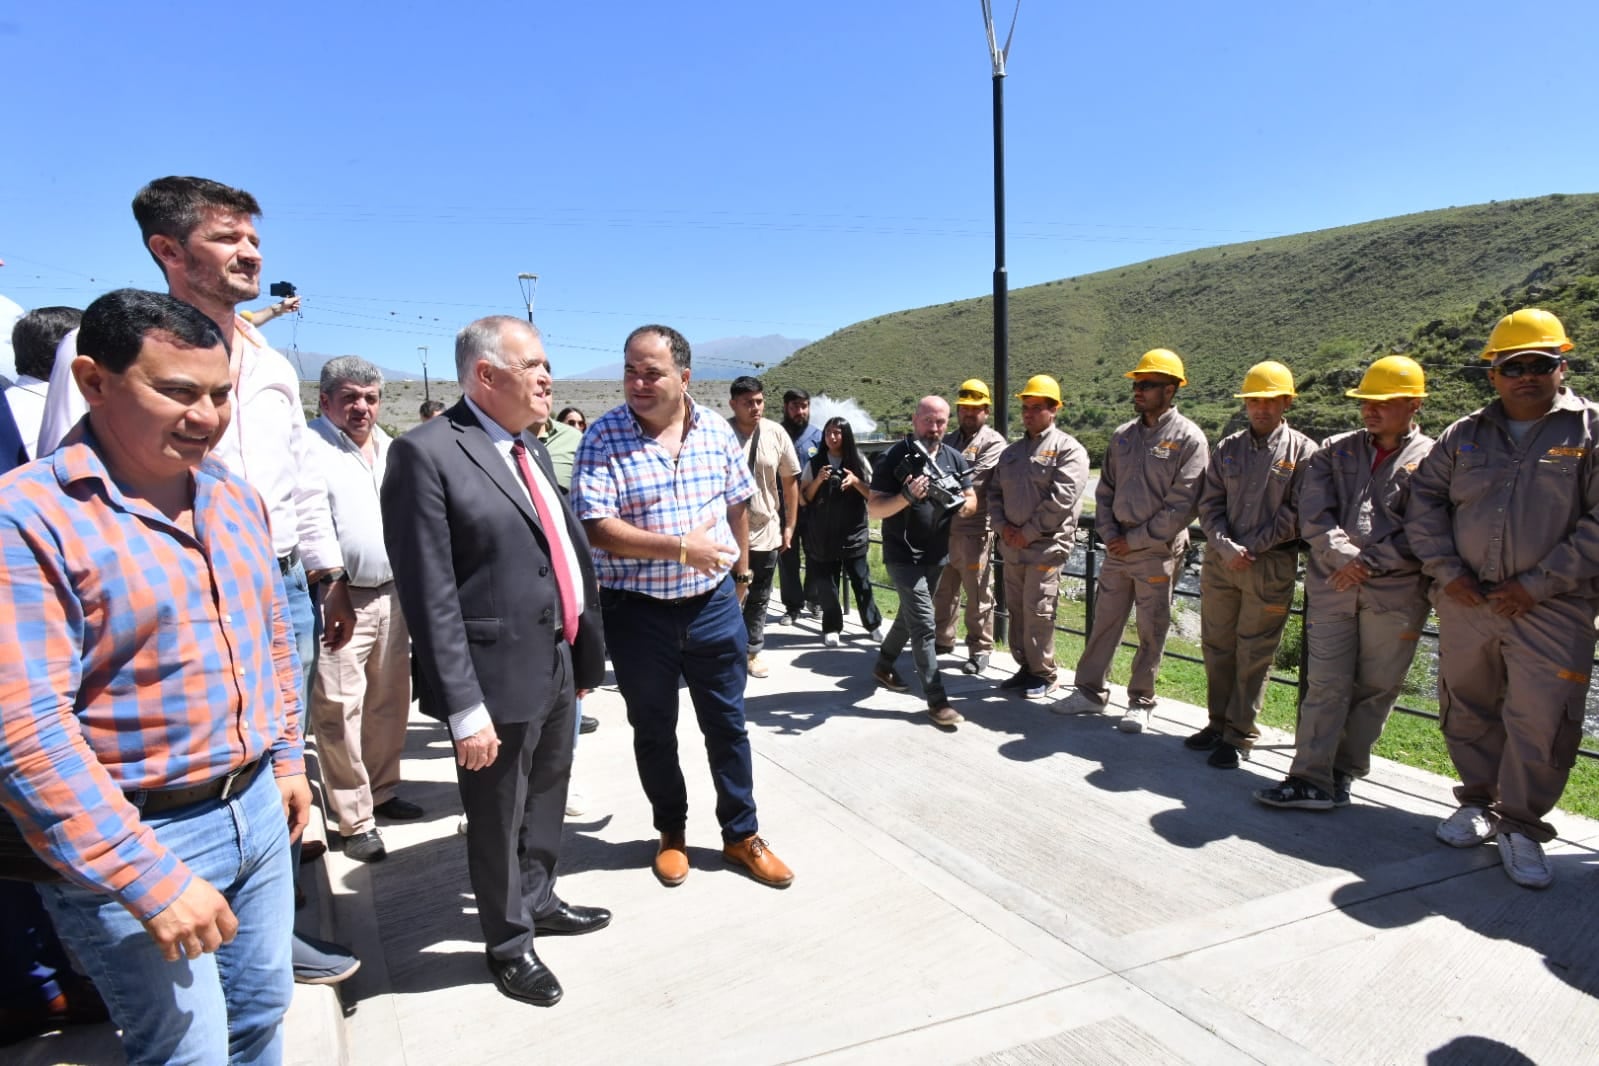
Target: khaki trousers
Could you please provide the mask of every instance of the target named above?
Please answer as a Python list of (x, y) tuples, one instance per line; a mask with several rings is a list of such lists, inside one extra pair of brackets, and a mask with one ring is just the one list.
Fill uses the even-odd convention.
[(1009, 641), (1012, 654), (1021, 668), (1033, 676), (1053, 684), (1058, 676), (1055, 658), (1055, 630), (1062, 563), (1030, 563), (1006, 561), (1004, 568), (1005, 601), (1010, 620)]
[(1201, 628), (1210, 726), (1222, 733), (1223, 742), (1249, 750), (1260, 735), (1257, 725), (1270, 670), (1289, 614), (1295, 584), (1297, 553), (1289, 549), (1268, 552), (1243, 571), (1230, 570), (1217, 553), (1206, 552), (1201, 571)]
[(1305, 636), (1308, 651), (1307, 690), (1299, 712), (1291, 774), (1330, 793), (1334, 790), (1336, 773), (1363, 779), (1369, 772), (1371, 752), (1399, 695), (1400, 689), (1416, 651), (1427, 613), (1427, 602), (1421, 595), (1410, 609), (1379, 611), (1364, 604), (1364, 593), (1356, 595), (1353, 611), (1343, 606), (1335, 613), (1319, 613), (1313, 597), (1308, 607)]
[(1441, 595), (1437, 606), (1440, 634), (1440, 713), (1442, 729), (1462, 784), (1455, 791), (1459, 802), (1492, 808), (1504, 827), (1547, 843), (1556, 832), (1543, 818), (1558, 803), (1577, 755), (1595, 645), (1594, 604), (1574, 597), (1561, 597), (1539, 603), (1529, 614), (1512, 620), (1493, 613), (1487, 606), (1464, 607)]
[(967, 644), (972, 656), (993, 650), (993, 614), (995, 602), (990, 582), (992, 534), (951, 534), (948, 561), (939, 582), (935, 602), (935, 639), (939, 647), (954, 647), (956, 640), (956, 611), (964, 591)]
[(1102, 702), (1108, 699), (1107, 677), (1128, 618), (1136, 606), (1139, 645), (1134, 657), (1128, 689), (1130, 702), (1145, 704), (1153, 703), (1156, 678), (1170, 624), (1176, 574), (1181, 553), (1169, 556), (1142, 555), (1130, 561), (1107, 555), (1097, 583), (1094, 624), (1074, 673), (1074, 687)]
[(310, 713), (317, 739), (318, 760), (330, 814), (344, 837), (374, 828), (373, 808), (393, 797), (398, 786), (410, 704), (410, 662), (408, 633), (392, 582), (379, 589), (349, 588), (356, 618), (352, 639), (336, 652), (322, 647), (312, 691)]

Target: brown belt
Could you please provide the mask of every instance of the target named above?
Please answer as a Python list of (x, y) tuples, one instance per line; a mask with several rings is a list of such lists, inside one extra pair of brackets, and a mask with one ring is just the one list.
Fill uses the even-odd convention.
[(253, 781), (256, 775), (267, 760), (257, 759), (219, 778), (197, 785), (183, 788), (147, 791), (130, 793), (128, 799), (145, 814), (153, 814), (210, 800), (227, 800), (230, 796), (243, 792)]

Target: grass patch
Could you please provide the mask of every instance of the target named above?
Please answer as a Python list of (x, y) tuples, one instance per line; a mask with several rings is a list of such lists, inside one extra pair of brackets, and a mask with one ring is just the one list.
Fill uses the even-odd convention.
[[(1378, 756), (1453, 779), (1455, 772), (1437, 721), (1395, 711), (1374, 750)], [(1292, 735), (1297, 719), (1297, 649), (1302, 637), (1302, 619), (1297, 615), (1290, 618), (1273, 676), (1289, 678), (1294, 684), (1269, 683), (1260, 722)], [(1199, 643), (1180, 637), (1175, 618), (1158, 678), (1159, 695), (1202, 707), (1206, 706), (1206, 681), (1203, 664), (1174, 658), (1173, 652), (1201, 658)], [(1065, 580), (1056, 618), (1059, 629), (1056, 639), (1056, 662), (1068, 670), (1082, 653), (1086, 615), (1083, 579), (1067, 576)], [(1578, 757), (1558, 809), (1599, 820), (1599, 759)], [(1400, 704), (1436, 714), (1436, 681), (1428, 667), (1428, 657), (1418, 654), (1402, 689)], [(877, 596), (878, 607), (890, 618), (897, 610), (897, 599), (881, 561), (880, 546), (875, 540), (868, 551), (873, 582), (880, 586)], [(1122, 646), (1113, 660), (1110, 680), (1123, 686), (1129, 681), (1133, 649)], [(1188, 614), (1197, 628), (1198, 601), (1180, 596), (1173, 611)], [(1124, 641), (1137, 642), (1131, 619), (1124, 633)], [(1296, 592), (1296, 603), (1302, 606), (1302, 589)]]

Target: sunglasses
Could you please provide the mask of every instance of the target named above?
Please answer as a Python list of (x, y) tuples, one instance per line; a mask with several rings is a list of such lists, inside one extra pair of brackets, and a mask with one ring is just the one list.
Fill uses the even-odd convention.
[(1548, 356), (1542, 356), (1536, 359), (1506, 363), (1494, 368), (1497, 374), (1506, 378), (1515, 379), (1528, 375), (1542, 377), (1553, 373), (1561, 364), (1562, 360)]
[(982, 403), (988, 403), (987, 397), (982, 394), (972, 390), (963, 390), (958, 391), (958, 399), (964, 401), (976, 401)]
[(1157, 389), (1165, 387), (1169, 383), (1151, 380), (1136, 380), (1132, 382), (1132, 389), (1135, 391), (1144, 391), (1152, 389)]

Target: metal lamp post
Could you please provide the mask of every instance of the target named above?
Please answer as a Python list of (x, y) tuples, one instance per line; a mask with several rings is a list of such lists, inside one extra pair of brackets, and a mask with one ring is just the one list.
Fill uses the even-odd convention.
[[(1018, 1), (1002, 48), (995, 31), (991, 0), (980, 0), (992, 66), (994, 167), (995, 261), (993, 276), (994, 369), (997, 429), (1001, 436), (1008, 438), (1008, 280), (1005, 250), (1005, 219), (1003, 85), (1009, 49), (1019, 8)], [(1008, 617), (1004, 595), (997, 596), (994, 624), (996, 641), (1002, 643), (1007, 639)], [(1004, 589), (1003, 563), (996, 559), (990, 573), (995, 588)]]
[(536, 288), (539, 276), (535, 273), (522, 272), (517, 275), (527, 311), (527, 318), (530, 325), (534, 324), (534, 305)]
[(428, 346), (419, 346), (418, 349), (423, 370), (424, 380), (424, 397), (425, 401), (431, 401), (427, 359), (428, 351)]

